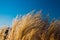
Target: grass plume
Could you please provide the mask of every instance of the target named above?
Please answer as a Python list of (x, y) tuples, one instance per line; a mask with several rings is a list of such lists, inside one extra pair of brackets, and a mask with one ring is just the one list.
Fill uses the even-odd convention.
[(60, 20), (53, 20), (50, 22), (49, 23), (48, 17), (48, 15), (44, 21), (41, 14), (41, 11), (39, 11), (34, 14), (34, 11), (33, 11), (29, 13), (24, 16), (21, 17), (21, 18), (18, 16), (16, 17), (12, 23), (12, 27), (11, 28), (5, 27), (0, 29), (0, 40), (60, 40)]

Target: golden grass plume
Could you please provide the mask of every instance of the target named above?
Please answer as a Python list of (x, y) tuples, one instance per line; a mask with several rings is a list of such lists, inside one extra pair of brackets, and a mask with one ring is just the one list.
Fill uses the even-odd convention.
[(1, 28), (0, 31), (0, 40), (60, 40), (60, 20), (53, 20), (50, 22), (49, 23), (48, 16), (44, 19), (46, 20), (43, 19), (41, 15), (41, 11), (39, 11), (34, 14), (34, 11), (33, 11), (29, 13), (24, 16), (21, 17), (21, 18), (18, 16), (16, 17), (12, 23), (12, 27), (11, 28), (7, 27)]

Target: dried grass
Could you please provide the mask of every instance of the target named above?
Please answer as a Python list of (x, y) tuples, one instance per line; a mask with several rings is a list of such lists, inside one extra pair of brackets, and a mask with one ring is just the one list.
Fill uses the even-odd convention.
[(54, 20), (49, 23), (48, 17), (46, 17), (46, 20), (43, 20), (41, 15), (41, 11), (38, 12), (34, 14), (33, 15), (34, 11), (33, 11), (24, 16), (20, 18), (17, 16), (15, 20), (14, 18), (14, 21), (12, 23), (12, 27), (11, 28), (5, 27), (0, 29), (0, 40), (60, 40), (60, 20), (55, 20), (54, 22)]

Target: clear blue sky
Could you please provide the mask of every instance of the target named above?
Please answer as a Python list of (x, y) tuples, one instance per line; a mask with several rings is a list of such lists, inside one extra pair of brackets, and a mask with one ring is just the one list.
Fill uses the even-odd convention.
[(38, 10), (42, 10), (44, 15), (49, 13), (50, 14), (50, 18), (55, 18), (53, 17), (57, 18), (60, 17), (60, 0), (0, 0), (0, 26), (5, 25), (11, 25), (13, 17), (14, 19), (17, 14), (22, 14), (23, 15), (33, 10), (33, 9)]

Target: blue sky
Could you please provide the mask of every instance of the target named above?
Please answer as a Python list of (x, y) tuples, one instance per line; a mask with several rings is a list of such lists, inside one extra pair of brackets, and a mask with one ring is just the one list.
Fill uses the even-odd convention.
[(33, 9), (37, 10), (35, 11), (42, 10), (44, 15), (48, 14), (49, 13), (51, 19), (55, 17), (55, 18), (59, 18), (60, 16), (60, 0), (0, 0), (0, 26), (5, 25), (6, 25), (10, 26), (12, 22), (12, 19), (16, 17), (15, 16), (18, 14), (19, 16), (19, 14), (24, 15), (29, 12), (33, 10)]

